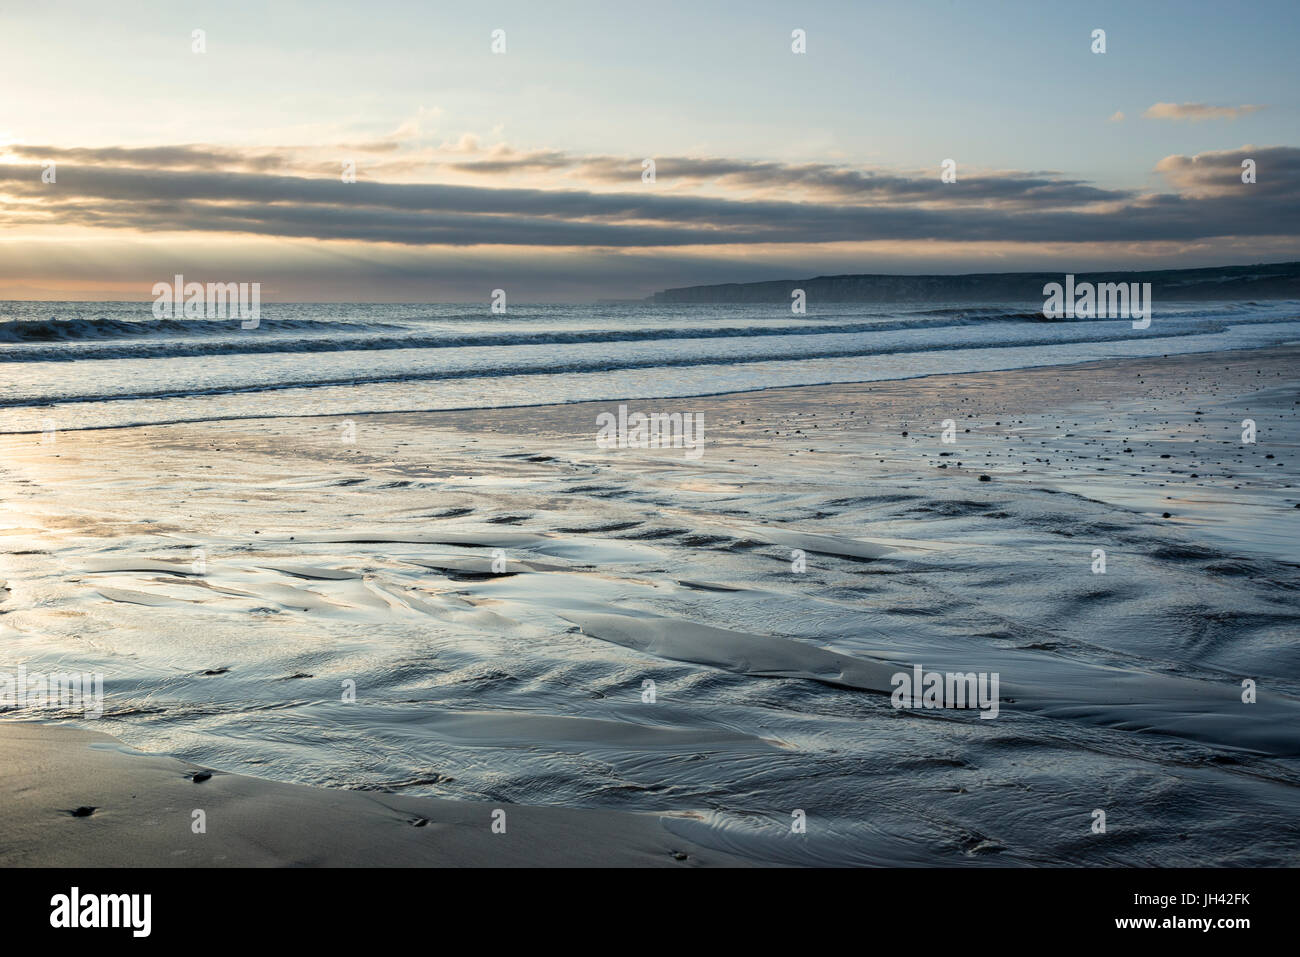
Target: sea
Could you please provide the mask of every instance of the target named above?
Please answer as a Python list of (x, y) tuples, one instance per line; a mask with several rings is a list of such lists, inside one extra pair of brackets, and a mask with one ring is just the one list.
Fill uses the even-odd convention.
[(1149, 328), (1138, 330), (1129, 319), (1046, 321), (1039, 303), (826, 305), (795, 316), (784, 305), (512, 305), (498, 315), (487, 304), (352, 304), (264, 303), (255, 329), (236, 319), (155, 319), (151, 302), (0, 302), (0, 433), (253, 417), (498, 407), (622, 398), (708, 395), (783, 386), (870, 381), (1074, 363), (1102, 359), (1255, 348), (1300, 339), (1300, 302), (1156, 303)]

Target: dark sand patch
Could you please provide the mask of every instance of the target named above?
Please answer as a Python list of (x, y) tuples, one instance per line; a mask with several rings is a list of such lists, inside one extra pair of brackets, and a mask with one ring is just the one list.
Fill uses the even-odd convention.
[[(0, 723), (0, 803), (0, 861), (4, 866), (91, 867), (130, 866), (688, 866), (745, 864), (741, 858), (700, 846), (669, 831), (658, 816), (609, 811), (471, 803), (289, 785), (203, 769), (170, 757), (131, 752), (109, 735), (56, 726)], [(493, 833), (493, 810), (505, 811), (506, 833)], [(206, 833), (194, 833), (195, 810), (204, 812)]]

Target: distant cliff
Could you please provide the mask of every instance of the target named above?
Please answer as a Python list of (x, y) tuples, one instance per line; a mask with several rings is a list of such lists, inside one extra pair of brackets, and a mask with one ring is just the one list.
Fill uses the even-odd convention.
[[(788, 280), (683, 287), (656, 292), (649, 300), (658, 303), (790, 302), (792, 289), (804, 289), (809, 302), (982, 302), (1033, 301), (1042, 299), (1044, 284), (1063, 281), (1064, 272), (1028, 272), (1020, 273), (979, 273), (960, 275), (910, 275), (856, 274)], [(1075, 273), (1076, 282), (1152, 282), (1152, 296), (1158, 300), (1300, 299), (1300, 261), (1272, 264), (1149, 271)]]

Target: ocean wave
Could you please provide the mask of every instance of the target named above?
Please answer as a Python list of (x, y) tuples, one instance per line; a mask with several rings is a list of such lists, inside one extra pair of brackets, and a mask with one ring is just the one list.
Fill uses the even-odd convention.
[[(995, 348), (987, 343), (960, 341), (933, 341), (925, 343), (906, 343), (878, 348), (858, 346), (842, 349), (824, 349), (795, 352), (774, 351), (761, 353), (676, 356), (651, 356), (621, 360), (598, 357), (562, 360), (554, 356), (540, 358), (531, 363), (486, 363), (462, 368), (402, 369), (380, 374), (359, 373), (327, 378), (303, 378), (223, 384), (191, 389), (163, 388), (125, 392), (67, 393), (43, 398), (44, 403), (63, 403), (177, 398), (403, 382), (605, 372), (657, 368), (684, 368), (717, 365), (738, 365), (777, 361), (795, 362), (806, 360), (863, 357)], [(1132, 334), (1118, 332), (1110, 336), (1048, 337), (1020, 340), (1008, 344), (1018, 348), (1126, 341)], [(1207, 324), (1164, 332), (1158, 337), (1172, 339), (1221, 332), (1227, 327)], [(32, 405), (30, 395), (0, 400), (0, 408)]]
[[(697, 327), (691, 326), (561, 329), (532, 332), (516, 329), (494, 333), (430, 333), (413, 330), (397, 335), (371, 333), (399, 328), (392, 325), (313, 320), (277, 320), (244, 332), (232, 331), (229, 320), (162, 320), (147, 341), (122, 342), (120, 336), (148, 336), (148, 332), (101, 331), (101, 325), (139, 327), (147, 323), (112, 320), (74, 320), (51, 331), (13, 328), (49, 324), (25, 322), (0, 322), (0, 341), (23, 343), (12, 348), (0, 348), (0, 362), (30, 362), (331, 352), (591, 344), (855, 334), (906, 331), (929, 331), (980, 326), (993, 322), (1033, 322), (1060, 325), (1111, 322), (1128, 326), (1129, 319), (1052, 320), (1036, 314), (1000, 311), (993, 315), (968, 314), (917, 319), (895, 319), (831, 323), (812, 321), (798, 324)], [(1222, 331), (1223, 324), (1204, 318), (1192, 329), (1180, 329), (1161, 334), (1180, 335)], [(1232, 319), (1235, 324), (1295, 321), (1289, 316), (1243, 316)], [(107, 339), (107, 342), (86, 342), (79, 348), (69, 348), (66, 339)], [(322, 332), (330, 335), (286, 336), (284, 332)], [(40, 339), (66, 340), (47, 347), (38, 344)], [(1077, 341), (1107, 341), (1107, 336), (1089, 336)], [(907, 351), (925, 351), (932, 347), (916, 343)], [(933, 348), (960, 347), (961, 343), (937, 343)], [(94, 323), (79, 330), (75, 323)]]
[[(26, 343), (110, 340), (121, 338), (182, 336), (191, 337), (229, 335), (238, 327), (238, 319), (126, 319), (98, 317), (60, 319), (52, 317), (47, 319), (0, 320), (0, 342)], [(264, 320), (265, 327), (272, 330), (334, 332), (354, 330), (360, 332), (400, 328), (386, 323), (359, 323), (342, 320), (295, 319)]]

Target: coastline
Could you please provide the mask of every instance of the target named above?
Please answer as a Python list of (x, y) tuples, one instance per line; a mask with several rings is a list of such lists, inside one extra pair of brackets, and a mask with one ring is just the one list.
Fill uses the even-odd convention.
[[(109, 430), (206, 423), (390, 415), (478, 413), (482, 411), (545, 408), (555, 405), (591, 405), (640, 399), (664, 402), (720, 398), (793, 389), (841, 389), (850, 391), (873, 384), (980, 375), (1008, 376), (1045, 369), (1103, 367), (1116, 362), (1149, 362), (1185, 357), (1190, 359), (1287, 351), (1295, 347), (1296, 339), (1237, 348), (1208, 343), (1199, 350), (1169, 354), (1141, 351), (1121, 354), (1117, 351), (1103, 358), (1032, 361), (953, 371), (937, 365), (890, 369), (888, 374), (797, 382), (746, 389), (733, 387), (703, 388), (697, 385), (667, 396), (645, 391), (616, 392), (613, 385), (618, 376), (650, 368), (692, 375), (691, 363), (650, 364), (597, 373), (607, 378), (600, 391), (624, 398), (595, 397), (566, 399), (556, 402), (500, 402), (481, 395), (470, 403), (409, 408), (393, 404), (396, 395), (390, 390), (412, 380), (428, 386), (443, 377), (446, 384), (473, 381), (456, 375), (445, 377), (420, 374), (408, 379), (399, 374), (381, 379), (340, 380), (308, 387), (301, 382), (228, 388), (216, 387), (195, 393), (185, 391), (152, 393), (131, 398), (108, 394), (91, 399), (55, 400), (53, 405), (26, 402), (15, 406), (0, 405), (0, 419), (10, 427), (20, 414), (34, 415), (38, 409), (56, 408), (76, 422), (78, 415), (91, 420), (76, 426), (73, 431)], [(128, 422), (98, 421), (94, 410), (156, 402), (226, 404), (219, 412), (159, 418), (142, 417)], [(341, 412), (318, 413), (306, 411), (302, 402), (287, 401), (294, 411), (270, 413), (248, 410), (269, 405), (274, 398), (316, 392), (315, 400), (343, 407)], [(389, 407), (349, 408), (348, 389), (359, 385), (368, 391), (372, 405), (376, 396), (385, 396)], [(931, 359), (967, 353), (1009, 356), (1025, 347), (972, 346), (948, 353), (936, 353)], [(537, 381), (540, 388), (548, 388), (547, 369), (509, 377)], [(0, 436), (41, 434), (39, 429), (5, 427)], [(1121, 337), (1093, 341), (1093, 346), (1118, 348), (1129, 339)], [(758, 360), (771, 375), (779, 364), (779, 359)], [(894, 350), (876, 354), (876, 360), (887, 361), (896, 358)]]

